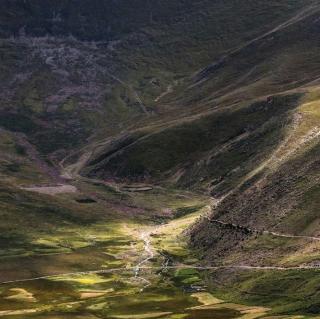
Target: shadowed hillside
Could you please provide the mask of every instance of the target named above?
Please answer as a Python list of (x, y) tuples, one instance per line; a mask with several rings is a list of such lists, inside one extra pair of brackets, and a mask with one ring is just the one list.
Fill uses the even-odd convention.
[[(49, 2), (45, 5), (37, 1), (3, 1), (1, 13), (5, 38), (1, 40), (1, 84), (3, 88), (0, 96), (2, 125), (11, 130), (27, 133), (34, 143), (46, 154), (58, 151), (57, 157), (62, 158), (64, 148), (84, 145), (88, 137), (97, 136), (103, 138), (136, 127), (144, 127), (160, 120), (166, 122), (197, 111), (198, 88), (191, 101), (185, 102), (188, 94), (184, 93), (195, 73), (222, 56), (293, 17), (306, 7), (305, 1), (258, 1), (248, 1), (240, 7), (237, 1), (230, 1), (226, 7), (224, 1), (202, 1), (166, 2), (153, 0), (146, 6), (144, 2), (112, 1), (81, 1), (74, 11), (70, 9), (74, 4), (69, 1)], [(48, 134), (51, 142), (46, 143)], [(122, 23), (128, 29), (122, 30)]]
[[(190, 186), (203, 184), (206, 188), (211, 189), (210, 184), (230, 184), (235, 187), (237, 181), (232, 181), (247, 173), (265, 159), (264, 152), (269, 153), (271, 145), (275, 147), (281, 142), (283, 132), (291, 129), (294, 118), (298, 116), (295, 109), (299, 104), (298, 100), (299, 93), (301, 99), (317, 84), (319, 73), (318, 49), (319, 45), (317, 33), (320, 24), (317, 19), (319, 7), (315, 5), (305, 7), (289, 19), (252, 40), (229, 52), (185, 81), (176, 90), (172, 89), (164, 99), (171, 110), (153, 125), (151, 118), (146, 129), (142, 128), (126, 135), (123, 148), (123, 136), (118, 143), (116, 138), (106, 145), (106, 152), (100, 144), (89, 163), (91, 175), (138, 179), (167, 179), (179, 185)], [(172, 120), (177, 114), (177, 106), (180, 114), (185, 114), (185, 118)], [(308, 45), (308, 51), (303, 50)]]

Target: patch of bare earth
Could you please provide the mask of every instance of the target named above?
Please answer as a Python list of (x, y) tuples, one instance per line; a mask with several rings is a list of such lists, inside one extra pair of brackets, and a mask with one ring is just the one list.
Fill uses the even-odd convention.
[(75, 186), (71, 185), (58, 185), (56, 186), (41, 186), (27, 187), (23, 187), (24, 190), (33, 192), (42, 193), (40, 194), (54, 195), (66, 193), (75, 193), (77, 192), (77, 188)]

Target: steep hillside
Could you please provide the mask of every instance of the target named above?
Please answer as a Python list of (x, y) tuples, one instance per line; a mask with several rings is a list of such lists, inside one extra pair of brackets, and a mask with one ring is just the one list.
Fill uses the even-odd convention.
[[(320, 309), (317, 300), (317, 289), (320, 280), (319, 273), (307, 270), (313, 267), (319, 267), (319, 178), (319, 143), (320, 139), (319, 120), (319, 90), (318, 88), (305, 96), (297, 109), (296, 118), (280, 144), (267, 158), (244, 177), (239, 184), (235, 187), (212, 208), (212, 212), (190, 229), (190, 245), (199, 252), (199, 256), (205, 264), (233, 265), (239, 264), (251, 267), (256, 270), (249, 274), (221, 273), (219, 278), (229, 277), (229, 283), (225, 286), (219, 284), (220, 280), (215, 272), (211, 277), (213, 288), (223, 291), (224, 296), (253, 302), (259, 299), (262, 304), (275, 307), (283, 313), (304, 311), (316, 315)], [(262, 298), (263, 294), (278, 295), (278, 304), (272, 299)], [(302, 304), (301, 299), (307, 293), (314, 297)], [(227, 288), (232, 286), (239, 288), (230, 293)], [(298, 273), (295, 267), (307, 269)], [(299, 293), (292, 293), (298, 284)], [(265, 267), (271, 267), (272, 272), (265, 271)], [(276, 278), (278, 285), (273, 284)]]
[(273, 149), (282, 138), (283, 126), (291, 122), (291, 112), (298, 104), (299, 95), (286, 96), (270, 98), (247, 105), (235, 107), (231, 109), (212, 112), (190, 119), (162, 127), (155, 131), (139, 131), (118, 141), (110, 141), (106, 154), (99, 149), (88, 164), (89, 176), (96, 176), (104, 178), (112, 178), (116, 177), (135, 180), (150, 179), (162, 180), (168, 178), (173, 183), (188, 187), (207, 183), (208, 189), (218, 184), (221, 191), (236, 185), (238, 179), (265, 158), (268, 153)]
[[(148, 126), (128, 133), (123, 137), (106, 142), (105, 150), (102, 142), (96, 149), (82, 173), (107, 178), (123, 178), (137, 180), (166, 180), (182, 186), (194, 186), (204, 188), (210, 191), (226, 191), (232, 189), (243, 176), (266, 159), (266, 155), (280, 144), (286, 130), (290, 130), (298, 116), (296, 109), (304, 95), (317, 86), (319, 75), (319, 51), (318, 30), (320, 26), (317, 18), (320, 9), (318, 4), (305, 7), (280, 24), (259, 36), (226, 53), (205, 68), (186, 79), (174, 90), (172, 86), (164, 98), (168, 112), (152, 125), (152, 119), (148, 122)], [(308, 52), (303, 50), (308, 45)], [(177, 114), (180, 114), (180, 119), (176, 119)]]
[[(244, 177), (241, 181), (217, 206), (210, 217), (196, 228), (194, 234), (194, 241), (206, 248), (215, 256), (214, 248), (222, 249), (222, 255), (225, 248), (224, 243), (231, 246), (225, 251), (230, 258), (230, 247), (237, 251), (240, 246), (245, 249), (245, 242), (237, 243), (232, 240), (222, 240), (220, 248), (212, 243), (220, 240), (216, 229), (230, 228), (229, 233), (245, 230), (254, 230), (245, 233), (243, 239), (258, 236), (255, 240), (259, 243), (260, 236), (265, 237), (264, 231), (270, 234), (282, 234), (294, 237), (298, 236), (318, 237), (319, 233), (318, 227), (317, 200), (319, 178), (318, 173), (319, 169), (319, 140), (320, 136), (319, 119), (319, 89), (305, 97), (298, 108), (295, 122), (287, 132), (283, 141), (274, 151), (270, 153), (266, 160), (258, 165)], [(319, 256), (312, 251), (304, 248), (304, 252), (296, 253), (296, 257), (288, 257), (282, 254), (292, 254), (292, 248), (287, 251), (280, 251), (274, 250), (275, 247), (270, 246), (267, 256), (256, 255), (258, 261), (260, 256), (270, 258), (270, 253), (280, 258), (279, 262), (294, 263), (295, 258), (302, 259), (304, 254), (312, 256), (306, 256), (306, 262), (317, 260)], [(238, 225), (241, 229), (233, 228), (232, 225)], [(255, 263), (255, 258), (250, 260)]]
[(227, 7), (224, 1), (186, 1), (182, 2), (153, 0), (146, 6), (144, 1), (110, 1), (82, 1), (76, 6), (69, 1), (39, 3), (35, 1), (2, 1), (1, 20), (4, 37), (1, 41), (1, 109), (1, 124), (7, 129), (26, 133), (42, 152), (48, 154), (55, 152), (55, 157), (60, 159), (66, 155), (64, 150), (85, 145), (89, 137), (104, 138), (134, 127), (143, 127), (161, 119), (168, 114), (164, 121), (180, 118), (183, 113), (196, 112), (195, 103), (185, 103), (178, 92), (184, 92), (193, 74), (216, 59), (275, 27), (299, 13), (307, 4), (303, 1), (248, 1), (239, 7), (238, 1), (230, 1)]

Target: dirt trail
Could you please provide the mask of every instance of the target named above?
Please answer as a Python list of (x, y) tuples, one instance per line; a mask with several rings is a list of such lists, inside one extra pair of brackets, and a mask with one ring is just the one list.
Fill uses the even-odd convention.
[(282, 234), (281, 233), (266, 231), (264, 231), (264, 233), (273, 235), (274, 236), (282, 237), (286, 238), (290, 238), (305, 239), (317, 241), (320, 241), (320, 237), (307, 236), (299, 235)]
[(273, 35), (279, 31), (286, 29), (291, 26), (307, 18), (308, 17), (313, 15), (320, 10), (320, 6), (314, 3), (308, 7), (300, 11), (294, 16), (286, 21), (276, 26), (270, 30), (255, 38), (232, 50), (227, 54), (221, 57), (218, 61), (199, 71), (194, 76), (199, 79), (193, 84), (187, 88), (192, 89), (196, 86), (207, 80), (207, 76), (205, 76), (209, 70), (214, 69), (225, 63), (233, 56), (237, 54), (246, 48), (250, 47), (253, 44), (259, 41), (267, 38)]
[(262, 231), (250, 228), (245, 226), (239, 225), (233, 223), (225, 222), (220, 220), (214, 219), (209, 218), (211, 217), (206, 216), (205, 218), (210, 222), (212, 223), (216, 223), (221, 225), (239, 229), (244, 229), (250, 233), (258, 233), (276, 236), (279, 237), (287, 238), (292, 239), (305, 239), (315, 241), (320, 241), (320, 237), (309, 236), (299, 235), (286, 234), (270, 231), (264, 230), (266, 231)]
[(64, 163), (68, 158), (68, 156), (61, 161), (60, 161), (59, 165), (62, 173), (62, 175), (64, 178), (69, 180), (81, 178), (80, 173), (80, 171), (85, 165), (92, 155), (94, 151), (89, 151), (84, 153), (83, 153), (75, 163), (65, 166), (64, 167)]
[(77, 188), (75, 186), (71, 185), (61, 184), (62, 185), (50, 186), (42, 186), (24, 187), (20, 188), (27, 191), (28, 191), (40, 193), (42, 194), (53, 195), (65, 193), (75, 193), (77, 192)]
[[(179, 265), (167, 266), (166, 265), (166, 269), (170, 269), (174, 270), (179, 269), (185, 269), (208, 270), (226, 270), (230, 269), (247, 270), (276, 270), (280, 271), (303, 270), (315, 270), (320, 271), (320, 267), (314, 266), (299, 266), (291, 267), (269, 266), (261, 266), (239, 265), (211, 266), (196, 266), (180, 264)], [(0, 282), (0, 285), (33, 281), (51, 279), (56, 277), (69, 276), (89, 275), (96, 274), (106, 274), (116, 272), (123, 272), (134, 271), (136, 270), (136, 266), (127, 268), (125, 267), (109, 269), (102, 269), (83, 272), (73, 272), (50, 275), (46, 275), (37, 277)], [(163, 266), (143, 266), (138, 269), (143, 270), (153, 270), (157, 271), (159, 270), (163, 270)]]
[(114, 75), (107, 71), (105, 71), (106, 74), (113, 79), (122, 85), (130, 90), (133, 94), (141, 109), (143, 113), (148, 114), (148, 112), (139, 95), (135, 89), (130, 85), (125, 82), (118, 77)]
[(177, 83), (177, 81), (175, 81), (174, 85), (171, 84), (167, 86), (166, 90), (153, 100), (156, 102), (159, 102), (161, 99), (170, 94), (173, 92), (173, 88)]

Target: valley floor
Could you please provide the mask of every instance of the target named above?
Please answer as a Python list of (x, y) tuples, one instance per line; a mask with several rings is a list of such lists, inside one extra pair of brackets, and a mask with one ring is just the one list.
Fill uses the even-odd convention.
[[(105, 219), (88, 225), (66, 230), (60, 229), (55, 233), (45, 235), (37, 241), (42, 245), (42, 252), (39, 248), (20, 254), (2, 256), (0, 267), (0, 318), (42, 318), (47, 319), (70, 318), (116, 318), (120, 319), (143, 318), (192, 319), (211, 318), (243, 318), (250, 319), (263, 317), (275, 318), (271, 309), (259, 306), (246, 306), (221, 300), (211, 293), (212, 287), (207, 288), (205, 279), (207, 272), (228, 270), (239, 271), (288, 271), (300, 268), (268, 267), (258, 267), (242, 265), (222, 266), (201, 266), (197, 256), (187, 249), (186, 230), (200, 218), (207, 215), (210, 205), (210, 199), (195, 194), (171, 191), (150, 187), (144, 188), (138, 187), (138, 190), (145, 189), (149, 191), (129, 195), (142, 206), (149, 205), (149, 209), (158, 210), (160, 214), (142, 218), (136, 216)], [(79, 198), (78, 189), (87, 190), (88, 184), (82, 182), (72, 188), (64, 187), (64, 192), (54, 192), (55, 196), (67, 201), (74, 197), (90, 211), (101, 199), (102, 192), (90, 192), (90, 198)], [(55, 188), (47, 185), (43, 187), (31, 187), (26, 190), (52, 196), (48, 189)]]

